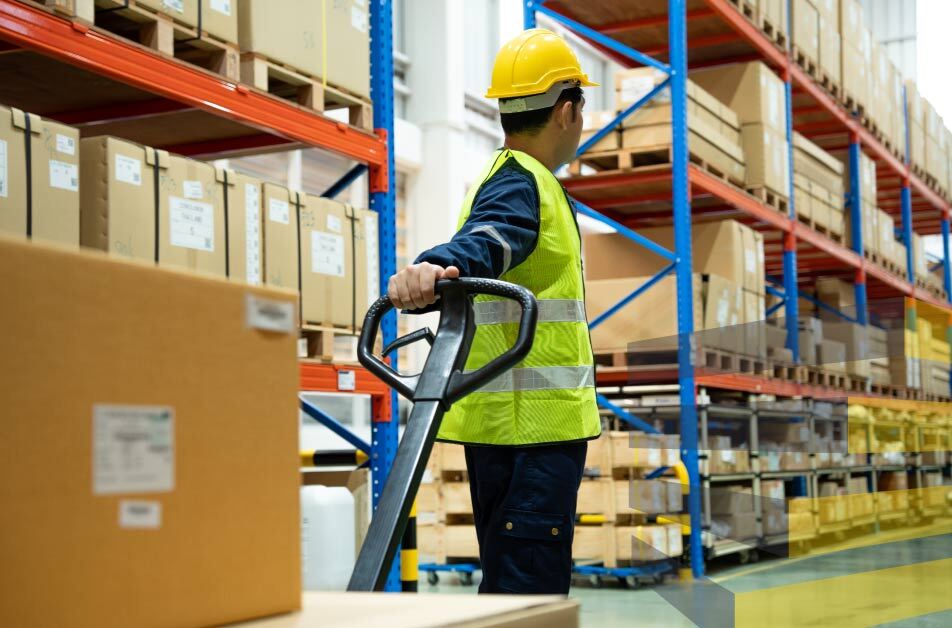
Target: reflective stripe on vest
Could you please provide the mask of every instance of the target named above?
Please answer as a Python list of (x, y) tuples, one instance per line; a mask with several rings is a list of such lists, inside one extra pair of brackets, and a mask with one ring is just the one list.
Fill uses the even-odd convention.
[(480, 388), (477, 392), (512, 392), (517, 391), (571, 389), (594, 387), (594, 366), (553, 366), (549, 367), (515, 368), (499, 376)]
[[(584, 302), (571, 299), (541, 299), (537, 301), (538, 307), (538, 322), (586, 322)], [(522, 311), (518, 303), (507, 299), (502, 301), (481, 301), (474, 304), (475, 319), (476, 325), (484, 325), (510, 323), (519, 323)]]

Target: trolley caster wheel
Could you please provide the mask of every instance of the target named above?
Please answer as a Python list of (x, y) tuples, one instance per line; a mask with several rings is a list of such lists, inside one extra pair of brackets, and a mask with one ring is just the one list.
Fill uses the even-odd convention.
[(473, 583), (473, 576), (472, 572), (460, 572), (460, 581), (462, 585), (467, 586), (471, 586)]
[(750, 562), (755, 563), (759, 562), (760, 555), (759, 554), (758, 550), (755, 549), (750, 551)]
[(437, 573), (433, 571), (429, 571), (426, 576), (428, 584), (432, 586), (437, 585), (439, 581), (439, 577)]
[(745, 565), (751, 562), (750, 550), (743, 550), (738, 553), (738, 561), (741, 565)]
[(653, 582), (658, 585), (662, 584), (664, 580), (664, 575), (662, 574), (655, 574), (653, 577)]
[(618, 578), (623, 587), (628, 589), (635, 590), (641, 588), (641, 582), (637, 577), (633, 576), (627, 576), (623, 578)]
[(593, 589), (598, 589), (602, 588), (603, 583), (601, 577), (597, 575), (590, 575), (589, 580), (590, 584)]

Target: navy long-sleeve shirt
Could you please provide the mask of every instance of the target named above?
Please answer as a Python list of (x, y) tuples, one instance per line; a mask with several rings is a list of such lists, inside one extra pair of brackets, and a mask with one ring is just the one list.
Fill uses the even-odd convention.
[(460, 276), (495, 279), (524, 261), (535, 249), (540, 225), (539, 192), (533, 175), (519, 164), (512, 156), (490, 177), (478, 189), (468, 218), (463, 227), (449, 242), (433, 247), (418, 256), (414, 263), (429, 262), (443, 267), (454, 266), (460, 269)]

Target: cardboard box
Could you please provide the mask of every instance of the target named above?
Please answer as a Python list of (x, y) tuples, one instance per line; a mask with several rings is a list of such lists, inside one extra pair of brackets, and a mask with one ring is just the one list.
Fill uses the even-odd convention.
[(744, 331), (744, 338), (745, 354), (753, 356), (766, 356), (766, 332), (764, 295), (743, 290), (744, 313), (742, 319)]
[[(692, 260), (694, 270), (699, 273), (719, 276), (752, 292), (763, 294), (765, 280), (763, 235), (739, 222), (732, 220), (696, 223), (692, 225)], [(586, 280), (613, 279), (653, 274), (663, 269), (667, 264), (666, 260), (642, 247), (632, 246), (630, 240), (617, 233), (588, 235), (583, 238)], [(656, 227), (638, 230), (641, 235), (670, 250), (674, 250), (674, 233), (672, 227)]]
[[(580, 140), (580, 146), (584, 143), (614, 119), (615, 113), (608, 111), (593, 111), (591, 112), (583, 112), (583, 131)], [(588, 150), (592, 152), (614, 150), (619, 148), (620, 144), (619, 132), (616, 127)]]
[(798, 338), (800, 357), (801, 363), (810, 366), (817, 366), (817, 343), (814, 332), (809, 329), (800, 329), (798, 333)]
[[(0, 153), (3, 157), (3, 166), (0, 170), (0, 233), (28, 236), (35, 240), (77, 248), (80, 240), (79, 195), (79, 130), (16, 109), (0, 106)], [(29, 129), (30, 161), (26, 160), (27, 129)], [(28, 206), (27, 180), (32, 182), (29, 196), (30, 202)]]
[(757, 514), (753, 512), (738, 512), (730, 515), (721, 515), (714, 518), (712, 528), (715, 537), (729, 539), (737, 541), (743, 541), (755, 538), (758, 534)]
[(802, 0), (790, 3), (792, 14), (792, 27), (791, 37), (793, 45), (798, 52), (814, 63), (818, 62), (820, 49), (819, 28), (819, 14), (817, 10), (809, 0)]
[(763, 513), (762, 521), (765, 535), (773, 535), (784, 534), (788, 532), (788, 515), (782, 510), (768, 510)]
[(788, 32), (787, 23), (787, 13), (785, 0), (758, 0), (758, 7), (763, 18), (773, 27), (783, 33)]
[(846, 372), (846, 348), (844, 343), (832, 340), (828, 340), (824, 338), (817, 346), (817, 352), (818, 366), (829, 371), (842, 372)]
[[(618, 526), (614, 528), (617, 556), (618, 560), (649, 561), (662, 560), (669, 557), (669, 525)], [(674, 547), (670, 549), (680, 549)]]
[(261, 182), (257, 179), (222, 168), (216, 168), (216, 179), (226, 212), (228, 253), (226, 271), (226, 275), (231, 279), (252, 285), (260, 285), (263, 280), (263, 263), (261, 195)]
[[(868, 67), (868, 51), (862, 47), (849, 42), (843, 37), (841, 48), (842, 61), (841, 68), (841, 77), (843, 90), (857, 102), (862, 104), (868, 101), (869, 80)], [(868, 42), (868, 33), (865, 38)]]
[(109, 137), (97, 137), (81, 140), (82, 180), (81, 243), (85, 246), (109, 252), (119, 256), (154, 262), (160, 265), (224, 277), (226, 273), (226, 240), (223, 198), (218, 189), (215, 168), (211, 165)]
[(763, 124), (745, 124), (742, 130), (743, 147), (747, 162), (747, 175), (746, 186), (751, 187), (764, 187), (786, 199), (789, 194), (789, 161), (786, 136)]
[(754, 497), (749, 487), (735, 486), (716, 486), (711, 488), (710, 503), (710, 512), (714, 515), (743, 513), (744, 512), (753, 512), (755, 508)]
[[(280, 10), (275, 10), (274, 3), (266, 0), (243, 0), (238, 4), (239, 26), (239, 42), (242, 52), (253, 52), (287, 65), (315, 78), (324, 78), (333, 86), (343, 88), (361, 97), (369, 98), (369, 18), (367, 4), (361, 0), (336, 0), (326, 5), (326, 11), (322, 10), (322, 3), (309, 0), (286, 0)], [(326, 60), (323, 55), (324, 50), (328, 52)]]
[(615, 482), (616, 502), (616, 509), (619, 514), (658, 514), (681, 510), (681, 488), (679, 483), (660, 479), (651, 480), (628, 480)]
[(198, 26), (199, 4), (199, 0), (137, 0), (139, 4), (171, 17), (178, 22), (193, 27)]
[[(798, 133), (793, 134), (794, 154), (794, 171), (802, 174), (813, 183), (818, 184), (825, 190), (830, 192), (840, 199), (843, 195), (843, 177), (845, 169), (843, 162)], [(825, 204), (831, 204), (831, 199), (825, 201)]]
[(843, 343), (845, 348), (846, 372), (857, 377), (870, 377), (870, 353), (867, 327), (849, 322), (841, 322), (837, 323), (827, 322), (824, 326), (824, 334), (825, 338)]
[[(5, 541), (1, 585), (9, 592), (0, 608), (0, 626), (54, 626), (217, 625), (294, 610), (301, 604), (298, 432), (295, 296), (108, 258), (97, 252), (73, 252), (5, 240), (0, 243), (0, 274), (8, 301), (0, 316), (6, 332), (0, 354), (6, 420), (0, 422), (0, 469), (5, 479), (0, 492), (0, 534)], [(36, 604), (56, 590), (56, 603)]]
[(819, 35), (819, 65), (821, 69), (836, 85), (841, 81), (842, 49), (841, 38), (834, 22), (820, 14), (818, 23)]
[(264, 232), (264, 284), (299, 291), (299, 270), (298, 255), (299, 238), (298, 215), (303, 203), (307, 202), (306, 196), (275, 184), (266, 182), (262, 186), (262, 205)]
[(754, 62), (693, 70), (690, 74), (691, 80), (734, 111), (743, 125), (758, 124), (767, 126), (785, 137), (786, 127), (785, 87), (783, 81), (762, 62)]
[(218, 39), (228, 43), (238, 44), (238, 9), (237, 4), (241, 4), (244, 0), (200, 0), (199, 7), (201, 14), (201, 24), (203, 29)]
[(355, 315), (355, 291), (356, 285), (354, 240), (346, 205), (330, 199), (308, 195), (300, 207), (300, 224), (301, 319), (304, 323), (352, 328)]
[(860, 42), (865, 26), (862, 7), (859, 0), (840, 0), (840, 33), (844, 42), (856, 45)]

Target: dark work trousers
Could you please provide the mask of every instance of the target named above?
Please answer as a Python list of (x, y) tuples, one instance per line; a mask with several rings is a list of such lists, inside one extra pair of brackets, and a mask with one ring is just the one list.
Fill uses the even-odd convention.
[(483, 576), (479, 593), (567, 594), (570, 588), (572, 564), (571, 555), (578, 490), (583, 472), (587, 441), (532, 447), (499, 447), (465, 446), (465, 453)]

